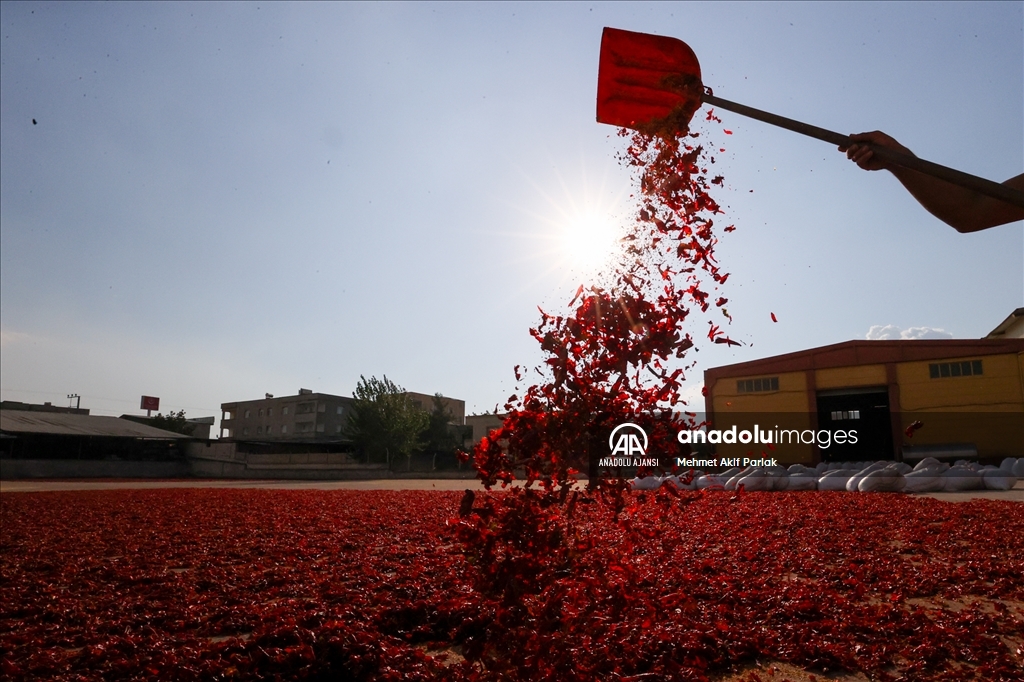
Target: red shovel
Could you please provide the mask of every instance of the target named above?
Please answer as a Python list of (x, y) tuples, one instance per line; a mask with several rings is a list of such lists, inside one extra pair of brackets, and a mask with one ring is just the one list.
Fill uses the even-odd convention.
[[(848, 136), (716, 97), (702, 85), (699, 62), (689, 46), (675, 38), (633, 32), (606, 27), (603, 32), (600, 57), (597, 102), (597, 122), (649, 132), (665, 132), (679, 134), (685, 131), (694, 113), (705, 103), (840, 146), (853, 144)], [(994, 182), (887, 148), (871, 145), (874, 155), (886, 162), (921, 172), (1024, 208), (1024, 193)]]

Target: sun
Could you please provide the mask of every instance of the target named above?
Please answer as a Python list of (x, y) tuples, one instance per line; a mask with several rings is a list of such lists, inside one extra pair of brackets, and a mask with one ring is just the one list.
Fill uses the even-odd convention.
[(551, 294), (560, 298), (565, 292), (574, 292), (580, 285), (604, 287), (611, 284), (612, 274), (620, 263), (625, 246), (632, 210), (631, 180), (616, 169), (610, 169), (604, 162), (598, 175), (584, 160), (578, 173), (568, 174), (556, 165), (555, 176), (539, 178), (524, 174), (525, 179), (536, 191), (536, 197), (532, 200), (508, 204), (510, 209), (524, 218), (510, 234), (526, 247), (520, 254), (522, 268), (517, 270), (521, 275), (517, 289), (524, 292), (538, 285)]
[(617, 222), (609, 213), (597, 210), (577, 212), (567, 216), (556, 225), (556, 237), (560, 259), (573, 270), (581, 274), (597, 274), (612, 262), (618, 251), (620, 236)]

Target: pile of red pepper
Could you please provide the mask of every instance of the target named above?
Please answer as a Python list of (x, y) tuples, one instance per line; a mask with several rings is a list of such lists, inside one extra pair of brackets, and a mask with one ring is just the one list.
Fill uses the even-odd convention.
[[(617, 518), (631, 502), (624, 480), (606, 477), (599, 467), (600, 458), (609, 454), (608, 437), (620, 423), (641, 425), (647, 437), (646, 450), (668, 460), (686, 453), (675, 440), (679, 429), (696, 427), (680, 396), (686, 369), (685, 356), (696, 342), (684, 328), (692, 308), (707, 313), (716, 289), (728, 280), (713, 256), (718, 240), (713, 227), (721, 209), (708, 190), (724, 182), (720, 175), (709, 180), (708, 166), (716, 161), (696, 141), (700, 133), (670, 129), (663, 131), (619, 131), (630, 142), (618, 160), (634, 173), (638, 206), (634, 221), (624, 228), (622, 254), (605, 286), (579, 287), (565, 316), (541, 312), (541, 323), (531, 331), (546, 359), (535, 370), (542, 379), (506, 401), (504, 423), (482, 440), (473, 451), (473, 463), (486, 487), (510, 484), (519, 472), (528, 484), (474, 506), (471, 499), (464, 506), (459, 536), (481, 572), (479, 586), (484, 593), (511, 605), (519, 602), (524, 592), (538, 591), (571, 560), (588, 554), (593, 540), (586, 532), (569, 532), (577, 506), (590, 504)], [(502, 621), (503, 628), (528, 627), (524, 610), (510, 607)], [(714, 343), (736, 344), (711, 320), (707, 337)], [(588, 492), (583, 497), (571, 488), (579, 470), (589, 473)], [(726, 297), (718, 295), (714, 304), (727, 320)], [(517, 381), (524, 378), (516, 366)]]
[[(679, 450), (674, 437), (682, 425), (677, 414), (686, 407), (680, 396), (687, 366), (682, 363), (695, 340), (683, 327), (693, 307), (707, 313), (715, 290), (728, 279), (715, 260), (714, 251), (718, 241), (713, 228), (721, 208), (709, 194), (710, 185), (722, 183), (721, 175), (709, 180), (708, 165), (715, 161), (695, 140), (699, 133), (659, 135), (622, 130), (629, 143), (619, 160), (634, 172), (639, 195), (635, 220), (623, 228), (621, 256), (605, 286), (579, 287), (565, 316), (541, 312), (541, 323), (531, 331), (546, 358), (537, 370), (542, 380), (507, 399), (505, 422), (474, 450), (474, 464), (486, 485), (512, 481), (515, 469), (524, 468), (526, 481), (540, 480), (559, 497), (576, 470), (587, 470), (592, 457), (608, 453), (607, 440), (611, 428), (626, 421), (643, 425), (650, 439), (649, 450), (667, 455)], [(712, 322), (707, 337), (715, 343), (737, 344)], [(725, 296), (718, 296), (714, 304), (727, 317)], [(517, 380), (525, 378), (516, 366)]]
[[(907, 496), (830, 493), (622, 493), (619, 514), (582, 491), (573, 503), (545, 505), (542, 492), (522, 497), (535, 507), (516, 526), (477, 522), (515, 496), (497, 492), (461, 511), (459, 494), (440, 492), (201, 490), (4, 493), (0, 521), (0, 657), (4, 679), (475, 679), (482, 680), (707, 679), (757, 661), (785, 661), (816, 672), (864, 671), (873, 679), (956, 680), (1021, 680), (1024, 673), (1024, 504), (981, 500), (955, 504)], [(466, 533), (481, 533), (478, 542), (461, 543)], [(493, 533), (513, 535), (498, 543)]]

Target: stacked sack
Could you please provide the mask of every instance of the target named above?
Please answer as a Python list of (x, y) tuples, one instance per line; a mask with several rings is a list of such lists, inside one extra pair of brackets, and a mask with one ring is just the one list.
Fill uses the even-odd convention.
[(952, 466), (927, 456), (913, 467), (903, 462), (881, 461), (870, 463), (859, 462), (821, 463), (814, 467), (796, 464), (787, 468), (781, 466), (734, 468), (718, 473), (709, 474), (696, 470), (680, 476), (634, 478), (631, 482), (632, 488), (638, 490), (654, 490), (664, 485), (671, 485), (681, 490), (733, 490), (756, 491), (813, 490), (863, 492), (955, 492), (975, 490), (1011, 490), (1019, 479), (1024, 479), (1024, 458), (1005, 458), (998, 467), (958, 459)]

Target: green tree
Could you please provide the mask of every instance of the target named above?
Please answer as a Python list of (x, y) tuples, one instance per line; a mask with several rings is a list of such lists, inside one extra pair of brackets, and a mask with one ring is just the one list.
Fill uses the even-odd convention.
[(424, 442), (423, 451), (432, 456), (432, 468), (436, 470), (438, 458), (443, 458), (454, 453), (456, 448), (462, 445), (461, 439), (462, 429), (452, 423), (454, 418), (440, 393), (436, 393), (432, 400), (432, 408), (429, 414), (423, 440)]
[(159, 413), (147, 421), (156, 428), (191, 436), (195, 429), (195, 424), (189, 424), (186, 418), (184, 409), (177, 412), (170, 411), (165, 415)]
[(349, 414), (348, 434), (358, 452), (362, 453), (368, 461), (385, 461), (390, 469), (397, 458), (404, 456), (407, 461), (407, 468), (411, 466), (411, 455), (422, 447), (422, 436), (428, 424), (428, 414), (414, 406), (402, 388), (393, 383), (385, 376), (380, 380), (375, 377), (368, 379), (361, 376), (353, 396), (354, 402)]

